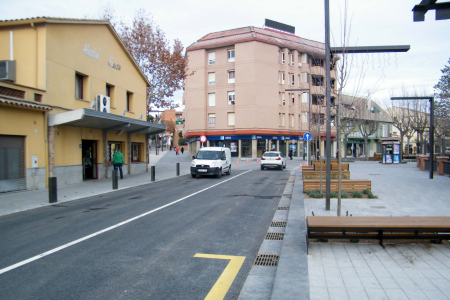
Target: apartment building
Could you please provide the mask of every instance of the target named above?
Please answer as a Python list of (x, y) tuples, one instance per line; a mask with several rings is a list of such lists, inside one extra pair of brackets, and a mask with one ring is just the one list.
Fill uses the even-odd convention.
[(109, 23), (102, 20), (84, 20), (41, 17), (37, 18), (4, 21), (0, 21), (0, 192), (26, 189), (31, 190), (47, 188), (48, 177), (56, 177), (58, 186), (81, 182), (85, 180), (105, 178), (111, 174), (112, 167), (111, 159), (115, 149), (120, 148), (125, 157), (124, 174), (148, 172), (148, 135), (165, 131), (165, 126), (146, 121), (146, 88), (150, 84)]
[[(210, 33), (188, 47), (186, 51), (189, 61), (188, 69), (195, 73), (186, 79), (183, 100), (185, 106), (184, 117), (186, 121), (185, 136), (190, 146), (190, 154), (194, 155), (200, 146), (199, 137), (205, 134), (207, 138), (206, 146), (229, 146), (233, 156), (255, 158), (262, 155), (264, 149), (275, 149), (287, 154), (292, 147), (296, 156), (302, 156), (304, 149), (302, 135), (310, 130), (309, 122), (311, 118), (324, 117), (326, 108), (324, 44), (299, 37), (289, 33), (272, 29), (249, 26), (247, 27)], [(324, 121), (320, 126), (321, 149), (324, 149), (326, 126)], [(331, 68), (332, 86), (334, 86), (335, 71), (334, 64)], [(333, 92), (331, 102), (336, 98)], [(333, 131), (331, 136), (335, 141), (335, 135)], [(288, 91), (293, 89), (302, 91)]]
[(178, 111), (174, 109), (167, 109), (162, 112), (160, 118), (162, 124), (166, 125), (167, 128), (164, 134), (168, 139), (170, 144), (167, 146), (179, 146), (178, 142), (179, 138), (178, 132), (183, 131), (184, 126), (184, 122), (182, 117), (183, 111)]

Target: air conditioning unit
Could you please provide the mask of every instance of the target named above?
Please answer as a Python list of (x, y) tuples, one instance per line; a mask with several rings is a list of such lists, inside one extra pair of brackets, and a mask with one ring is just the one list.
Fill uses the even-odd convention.
[(302, 63), (298, 63), (298, 64), (299, 69), (302, 65)]
[(3, 61), (0, 61), (0, 80), (16, 81), (16, 61), (14, 60), (7, 60)]
[(110, 97), (103, 95), (97, 95), (98, 110), (102, 112), (109, 113), (110, 113)]
[(235, 104), (235, 100), (231, 100), (231, 104), (235, 105), (233, 104)]

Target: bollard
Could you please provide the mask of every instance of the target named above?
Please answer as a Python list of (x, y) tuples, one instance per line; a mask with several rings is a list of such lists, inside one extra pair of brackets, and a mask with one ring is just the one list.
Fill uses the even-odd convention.
[(55, 177), (49, 177), (49, 203), (53, 203), (57, 202), (57, 178)]
[(112, 170), (112, 189), (118, 189), (118, 170)]
[(180, 174), (180, 163), (176, 163), (176, 175), (179, 176)]
[(151, 166), (151, 181), (155, 181), (155, 166)]

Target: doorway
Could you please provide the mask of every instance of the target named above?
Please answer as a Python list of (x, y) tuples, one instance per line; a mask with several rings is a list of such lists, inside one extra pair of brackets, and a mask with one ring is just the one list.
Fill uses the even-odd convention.
[(97, 141), (89, 140), (82, 140), (82, 162), (83, 176), (83, 180), (97, 179), (98, 178), (97, 171)]

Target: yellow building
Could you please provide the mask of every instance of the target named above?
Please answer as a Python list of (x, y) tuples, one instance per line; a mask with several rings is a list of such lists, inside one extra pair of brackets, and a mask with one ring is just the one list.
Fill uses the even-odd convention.
[(102, 20), (85, 20), (42, 17), (0, 22), (0, 192), (24, 189), (32, 190), (47, 188), (47, 177), (57, 177), (58, 186), (80, 182), (84, 180), (110, 177), (112, 168), (111, 160), (114, 149), (120, 148), (125, 158), (124, 174), (148, 172), (148, 135), (164, 132), (165, 126), (146, 121), (146, 89), (150, 84), (109, 23)]

